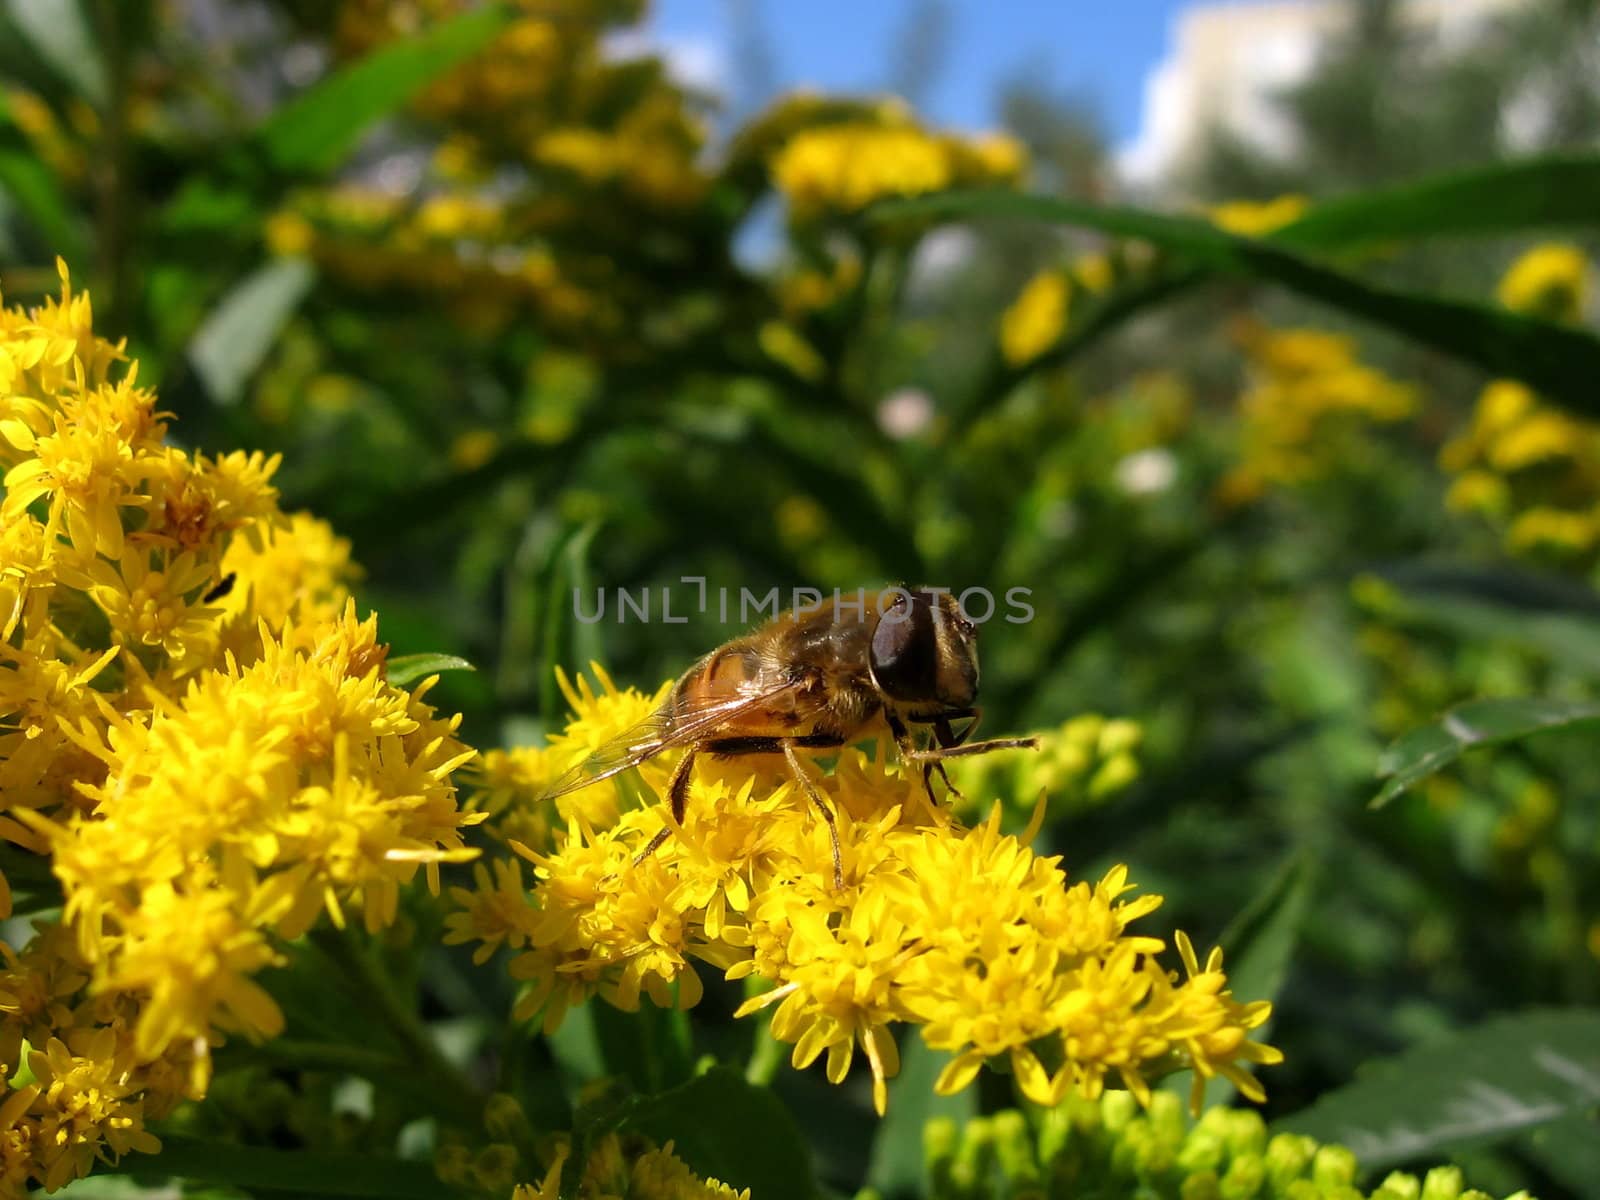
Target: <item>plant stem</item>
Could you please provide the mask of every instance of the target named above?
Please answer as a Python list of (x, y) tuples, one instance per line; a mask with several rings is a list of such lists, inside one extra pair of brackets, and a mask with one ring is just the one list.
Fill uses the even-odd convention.
[(395, 985), (364, 946), (348, 930), (318, 929), (309, 937), (342, 971), (361, 996), (371, 1005), (371, 1014), (386, 1027), (412, 1061), (418, 1073), (435, 1093), (464, 1120), (476, 1121), (482, 1114), (483, 1096), (460, 1069), (443, 1055), (424, 1023), (413, 1011), (398, 1002)]

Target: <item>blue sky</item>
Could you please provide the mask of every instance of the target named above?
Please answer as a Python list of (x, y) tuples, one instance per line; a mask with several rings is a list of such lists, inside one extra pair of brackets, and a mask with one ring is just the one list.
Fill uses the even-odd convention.
[[(1077, 0), (948, 0), (952, 16), (949, 46), (941, 78), (922, 106), (926, 116), (936, 123), (975, 131), (995, 125), (997, 84), (1019, 72), (1033, 70), (1059, 88), (1091, 99), (1113, 146), (1130, 141), (1140, 125), (1145, 77), (1168, 49), (1169, 23), (1185, 0), (1121, 0), (1113, 5)], [(890, 58), (905, 23), (910, 0), (742, 0), (757, 5), (784, 86), (808, 84), (831, 91), (882, 91), (895, 75)], [(682, 53), (705, 57), (708, 68), (727, 72), (732, 51), (732, 14), (737, 0), (654, 0), (650, 26), (656, 38)]]

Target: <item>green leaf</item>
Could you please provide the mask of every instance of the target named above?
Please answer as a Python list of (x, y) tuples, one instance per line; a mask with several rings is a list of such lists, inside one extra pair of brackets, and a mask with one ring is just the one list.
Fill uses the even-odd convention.
[(542, 669), (540, 676), (541, 716), (554, 722), (562, 711), (562, 703), (555, 673), (558, 664), (569, 671), (586, 671), (590, 663), (604, 661), (604, 647), (599, 622), (579, 620), (574, 595), (585, 611), (594, 607), (592, 577), (589, 565), (589, 550), (600, 528), (599, 522), (589, 522), (572, 532), (553, 552), (545, 596), (541, 641)]
[(11, 120), (4, 95), (0, 93), (0, 158), (0, 186), (48, 244), (70, 262), (81, 262), (83, 257), (83, 239), (70, 207), (53, 172), (29, 147), (26, 140)]
[(385, 46), (337, 72), (278, 109), (259, 130), (259, 138), (269, 162), (280, 171), (291, 173), (327, 173), (340, 164), (371, 125), (403, 106), (424, 87), (482, 49), (510, 23), (512, 11), (499, 3), (474, 9), (405, 40)]
[(1095, 229), (1108, 234), (1147, 241), (1220, 275), (1262, 279), (1400, 334), (1501, 377), (1519, 379), (1573, 411), (1591, 416), (1600, 415), (1600, 397), (1592, 383), (1600, 374), (1600, 339), (1589, 333), (1480, 304), (1417, 294), (1370, 283), (1315, 262), (1275, 242), (1235, 236), (1205, 221), (1116, 206), (1100, 206), (1060, 198), (995, 191), (956, 193), (883, 203), (870, 211), (869, 220), (913, 217), (963, 219), (988, 217), (1035, 220)]
[[(1300, 926), (1308, 906), (1317, 869), (1316, 859), (1307, 851), (1288, 857), (1276, 870), (1264, 889), (1232, 920), (1219, 939), (1225, 958), (1225, 967), (1232, 995), (1242, 1002), (1276, 999), (1286, 980), (1299, 937)], [(1271, 1025), (1261, 1027), (1253, 1036), (1260, 1041)]]
[(1270, 235), (1273, 241), (1309, 249), (1344, 248), (1390, 241), (1459, 235), (1495, 235), (1560, 227), (1593, 228), (1600, 224), (1600, 159), (1591, 155), (1540, 158), (1439, 175), (1412, 182), (1318, 202), (1304, 217)]
[(108, 97), (107, 78), (102, 58), (78, 0), (7, 0), (6, 6), (11, 19), (46, 64), (62, 78), (71, 84), (82, 97), (98, 108), (104, 108)]
[(1600, 703), (1550, 700), (1538, 698), (1511, 698), (1473, 701), (1450, 710), (1437, 723), (1409, 731), (1389, 747), (1380, 759), (1378, 775), (1388, 779), (1369, 807), (1382, 807), (1428, 776), (1434, 774), (1474, 747), (1511, 741), (1535, 734), (1600, 720)]
[(1600, 1009), (1534, 1010), (1506, 1016), (1374, 1065), (1356, 1081), (1325, 1096), (1303, 1111), (1276, 1123), (1273, 1128), (1348, 1145), (1367, 1170), (1379, 1170), (1399, 1163), (1439, 1158), (1453, 1147), (1491, 1143), (1549, 1126), (1600, 1104)]
[(1573, 1115), (1551, 1123), (1518, 1141), (1518, 1149), (1532, 1159), (1546, 1172), (1584, 1200), (1600, 1200), (1600, 1122), (1593, 1113)]
[(389, 683), (398, 687), (405, 687), (425, 677), (449, 671), (475, 671), (473, 664), (461, 657), (438, 653), (420, 653), (396, 657), (388, 661), (386, 676)]
[(643, 1133), (659, 1143), (673, 1141), (675, 1154), (703, 1177), (714, 1177), (738, 1189), (748, 1188), (763, 1200), (815, 1200), (820, 1195), (808, 1148), (781, 1101), (771, 1091), (750, 1085), (740, 1074), (720, 1065), (683, 1085), (632, 1105), (621, 1128)]
[(97, 1173), (142, 1176), (166, 1176), (243, 1188), (317, 1196), (386, 1197), (392, 1200), (431, 1200), (463, 1194), (437, 1180), (429, 1164), (366, 1155), (303, 1149), (279, 1150), (176, 1134), (161, 1134), (163, 1149), (157, 1156), (128, 1154), (115, 1165), (97, 1164)]
[(278, 259), (259, 268), (230, 291), (195, 334), (188, 351), (192, 365), (214, 400), (228, 406), (240, 400), (246, 384), (270, 351), (285, 323), (309, 292), (316, 278), (313, 266), (303, 259)]
[(929, 1182), (925, 1177), (922, 1136), (923, 1127), (930, 1118), (945, 1117), (962, 1124), (978, 1115), (978, 1089), (972, 1086), (952, 1096), (938, 1096), (933, 1086), (950, 1056), (928, 1048), (919, 1035), (911, 1034), (906, 1038), (900, 1052), (900, 1073), (890, 1084), (890, 1101), (886, 1116), (877, 1124), (865, 1184), (889, 1199), (927, 1195)]

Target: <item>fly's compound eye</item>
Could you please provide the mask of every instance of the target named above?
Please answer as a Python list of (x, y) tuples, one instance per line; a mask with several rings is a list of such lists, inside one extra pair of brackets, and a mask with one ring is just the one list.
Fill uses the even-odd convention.
[(936, 692), (939, 650), (931, 607), (919, 597), (902, 594), (885, 611), (874, 632), (871, 644), (871, 670), (880, 688), (893, 699), (910, 702), (931, 699)]

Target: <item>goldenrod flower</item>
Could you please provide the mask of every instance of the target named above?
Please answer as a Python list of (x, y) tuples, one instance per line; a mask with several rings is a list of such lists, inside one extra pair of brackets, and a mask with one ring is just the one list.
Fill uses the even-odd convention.
[(1532, 248), (1514, 262), (1500, 282), (1497, 295), (1501, 303), (1512, 310), (1569, 322), (1580, 320), (1586, 308), (1592, 284), (1592, 269), (1586, 254), (1577, 246), (1559, 243), (1547, 243)]
[[(1177, 946), (1190, 978), (1177, 983), (1157, 961), (1165, 942), (1129, 929), (1161, 903), (1158, 896), (1131, 898), (1126, 868), (1115, 868), (1096, 884), (1068, 884), (1056, 858), (1040, 859), (1020, 838), (1000, 831), (1000, 805), (967, 831), (926, 800), (919, 771), (852, 747), (820, 781), (838, 825), (845, 886), (834, 889), (829, 834), (787, 772), (755, 758), (697, 763), (683, 822), (649, 859), (633, 861), (669, 816), (647, 793), (644, 808), (624, 775), (583, 790), (610, 795), (609, 805), (589, 800), (553, 828), (550, 850), (516, 847), (535, 867), (535, 880), (523, 903), (511, 892), (514, 874), (478, 872), (476, 889), (459, 891), (449, 940), (528, 945), (510, 963), (513, 977), (531, 982), (516, 1011), (553, 1029), (570, 1006), (593, 995), (630, 1009), (646, 994), (658, 1005), (692, 1005), (701, 991), (693, 960), (766, 986), (740, 1008), (741, 1016), (769, 1009), (772, 1035), (790, 1044), (797, 1068), (826, 1056), (828, 1078), (838, 1082), (859, 1056), (866, 1058), (880, 1112), (898, 1065), (892, 1026), (916, 1023), (928, 1044), (953, 1055), (938, 1084), (945, 1093), (967, 1085), (988, 1058), (1008, 1056), (1023, 1094), (1046, 1105), (1073, 1091), (1096, 1096), (1109, 1078), (1148, 1098), (1152, 1076), (1181, 1066), (1195, 1069), (1198, 1084), (1219, 1073), (1259, 1096), (1246, 1066), (1278, 1061), (1278, 1051), (1249, 1040), (1271, 1007), (1234, 1001), (1215, 953), (1200, 967), (1182, 934)], [(587, 749), (643, 718), (661, 698), (617, 691), (602, 675), (603, 691), (561, 680), (578, 715), (518, 772), (511, 756), (496, 761), (479, 800), (502, 831), (521, 808), (538, 803), (522, 780), (550, 779)], [(1122, 723), (1097, 722), (1092, 734), (1114, 755), (1128, 752), (1137, 736)], [(665, 785), (657, 759), (643, 773), (655, 792)]]
[(999, 334), (1001, 351), (1005, 361), (1013, 366), (1024, 366), (1054, 347), (1066, 331), (1072, 296), (1071, 282), (1061, 270), (1047, 269), (1036, 274), (1025, 286), (1011, 306), (1002, 314)]
[(1420, 401), (1417, 389), (1357, 360), (1355, 341), (1347, 336), (1309, 329), (1275, 330), (1247, 323), (1238, 334), (1252, 368), (1252, 382), (1239, 401), (1242, 429), (1241, 466), (1228, 487), (1242, 495), (1251, 493), (1253, 484), (1291, 486), (1321, 478), (1356, 453), (1351, 447), (1368, 425), (1396, 423), (1414, 414)]
[(1309, 208), (1309, 200), (1302, 195), (1286, 194), (1267, 201), (1232, 201), (1209, 209), (1207, 214), (1214, 224), (1229, 232), (1249, 237), (1265, 236), (1297, 221)]
[(282, 1029), (282, 1013), (253, 977), (278, 959), (277, 941), (297, 936), (324, 912), (337, 924), (353, 904), (370, 930), (394, 921), (400, 888), (423, 868), (436, 886), (438, 862), (469, 857), (460, 832), (480, 818), (458, 810), (449, 776), (472, 755), (423, 700), (430, 683), (409, 691), (388, 685), (374, 619), (359, 621), (348, 595), (348, 548), (315, 519), (282, 515), (271, 479), (277, 459), (241, 452), (210, 458), (169, 447), (156, 403), (118, 347), (94, 336), (89, 297), (73, 294), (63, 268), (61, 296), (29, 312), (0, 309), (0, 729), (0, 835), (31, 854), (50, 854), (65, 897), (61, 923), (44, 922), (21, 952), (0, 942), (0, 1074), (16, 1082), (0, 1111), (0, 1182), (14, 1194), (31, 1182), (53, 1189), (126, 1152), (156, 1149), (142, 1122), (207, 1089), (210, 1046), (227, 1031), (268, 1038)]
[[(1455, 509), (1478, 512), (1502, 526), (1506, 547), (1515, 552), (1538, 552), (1571, 560), (1591, 556), (1600, 542), (1600, 435), (1591, 425), (1546, 406), (1527, 385), (1511, 380), (1493, 380), (1482, 389), (1470, 425), (1440, 450), (1440, 466), (1456, 476), (1446, 500)], [(1550, 243), (1530, 250), (1513, 265), (1500, 284), (1499, 299), (1510, 308), (1551, 319), (1573, 321), (1581, 319), (1591, 282), (1591, 267), (1580, 250), (1571, 246)]]

